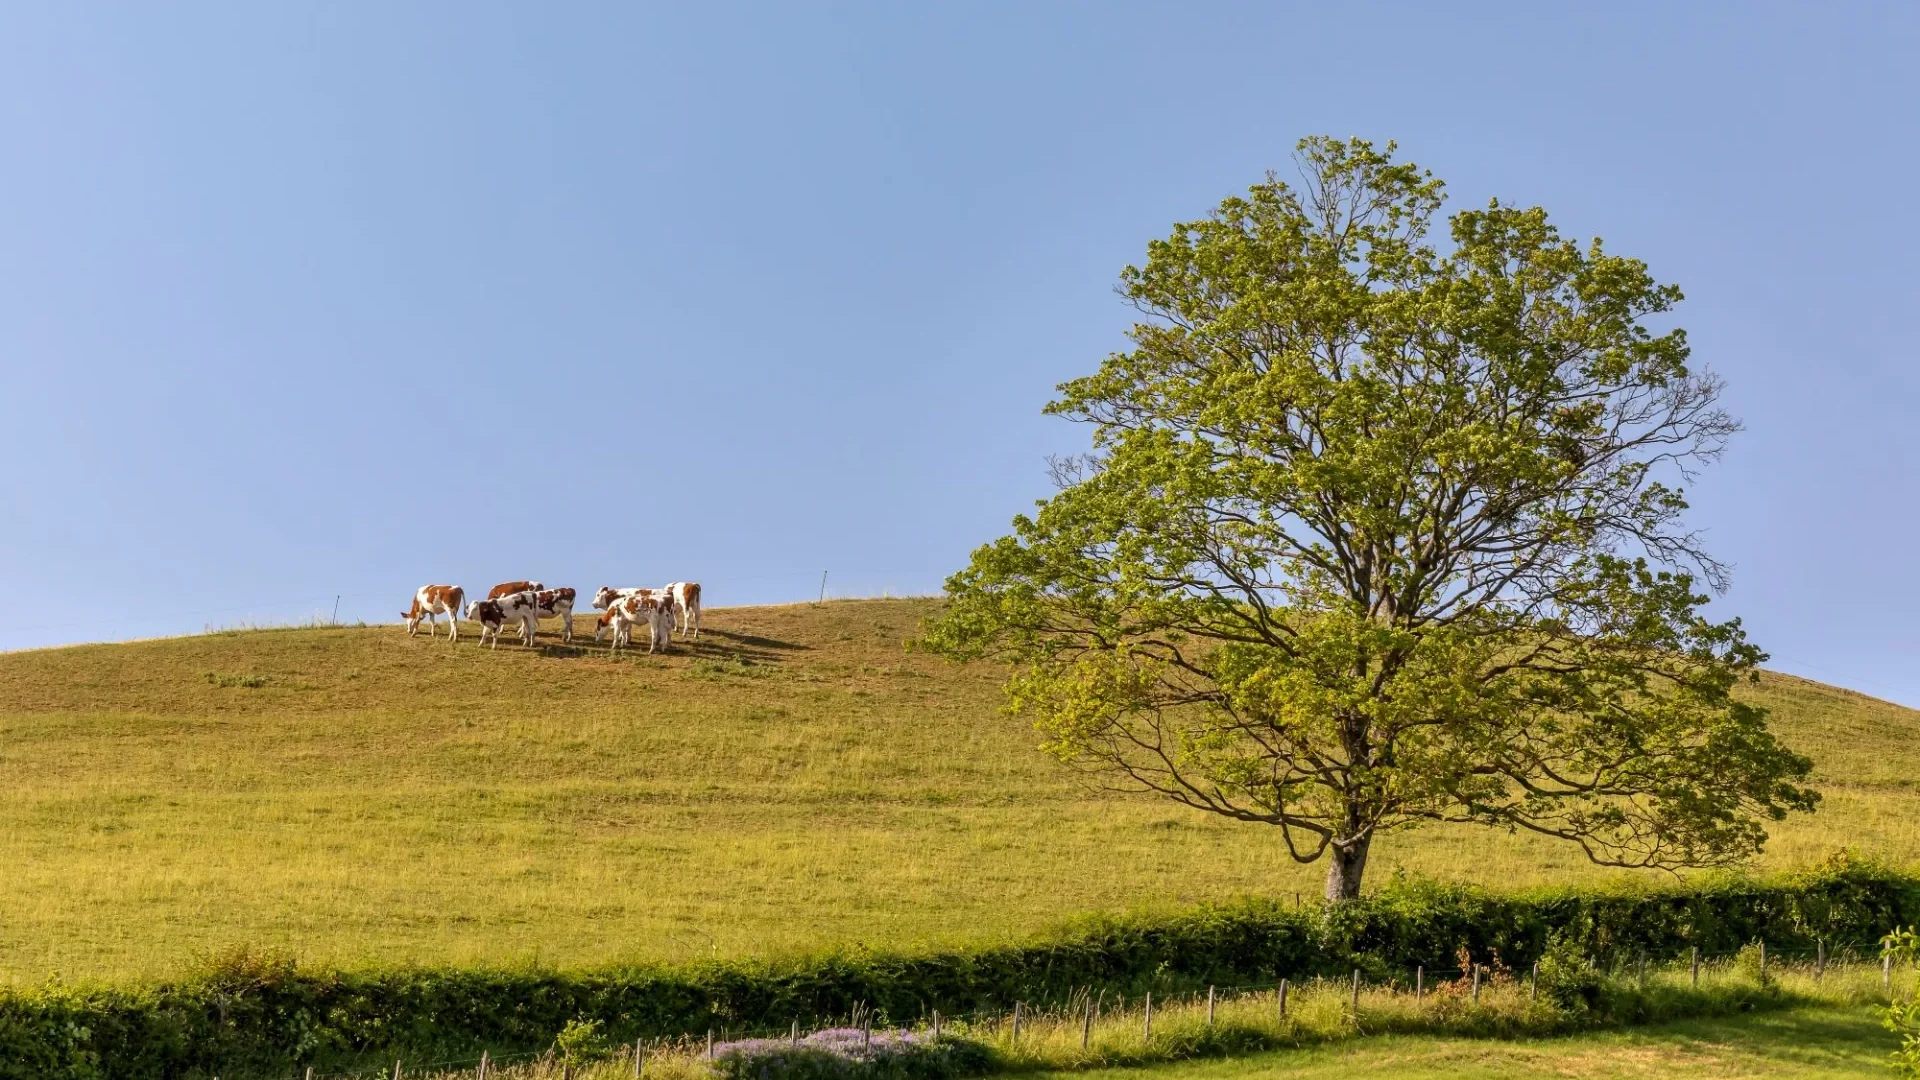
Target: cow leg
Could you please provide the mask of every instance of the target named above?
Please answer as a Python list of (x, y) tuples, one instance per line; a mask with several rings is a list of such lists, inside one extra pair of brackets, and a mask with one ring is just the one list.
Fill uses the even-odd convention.
[(457, 637), (459, 620), (459, 616), (457, 611), (449, 611), (450, 644), (457, 644)]
[(562, 625), (562, 637), (563, 643), (570, 644), (573, 637), (571, 615), (571, 611), (561, 613)]

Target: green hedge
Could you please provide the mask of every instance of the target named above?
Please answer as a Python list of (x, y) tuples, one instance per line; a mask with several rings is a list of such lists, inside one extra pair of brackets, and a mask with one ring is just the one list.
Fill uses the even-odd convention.
[(1261, 983), (1365, 968), (1377, 978), (1454, 967), (1463, 949), (1477, 961), (1524, 965), (1539, 957), (1554, 933), (1594, 957), (1724, 955), (1760, 938), (1781, 952), (1871, 942), (1896, 925), (1920, 924), (1920, 880), (1880, 867), (1840, 861), (1818, 871), (1767, 881), (1736, 878), (1650, 889), (1561, 890), (1501, 895), (1463, 888), (1401, 883), (1372, 898), (1328, 910), (1252, 900), (1171, 915), (1083, 919), (1031, 942), (925, 955), (853, 951), (782, 961), (741, 961), (581, 972), (414, 969), (362, 972), (313, 971), (283, 960), (244, 954), (182, 981), (140, 988), (51, 986), (0, 992), (0, 1080), (136, 1080), (283, 1075), (310, 1063), (325, 1069), (395, 1055), (418, 1061), (545, 1047), (570, 1019), (599, 1019), (613, 1039), (776, 1028), (846, 1016), (861, 1001), (891, 1022), (1062, 998), (1079, 986), (1131, 991)]

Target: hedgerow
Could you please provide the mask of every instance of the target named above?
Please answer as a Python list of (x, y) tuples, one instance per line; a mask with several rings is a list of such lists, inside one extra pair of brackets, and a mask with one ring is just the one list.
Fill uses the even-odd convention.
[(857, 1004), (884, 1023), (908, 1022), (940, 1009), (949, 1015), (1064, 999), (1081, 987), (1135, 993), (1367, 972), (1370, 979), (1403, 978), (1419, 964), (1434, 972), (1456, 966), (1463, 951), (1476, 962), (1523, 967), (1554, 949), (1597, 959), (1727, 955), (1757, 940), (1782, 953), (1872, 942), (1895, 927), (1920, 922), (1920, 879), (1877, 866), (1841, 860), (1817, 870), (1773, 880), (1732, 877), (1652, 888), (1568, 889), (1509, 894), (1422, 883), (1397, 883), (1379, 895), (1330, 909), (1253, 899), (1175, 914), (1083, 918), (1029, 942), (920, 954), (853, 949), (802, 958), (564, 972), (529, 969), (315, 970), (278, 957), (242, 951), (178, 980), (143, 986), (48, 986), (0, 991), (0, 1080), (162, 1080), (285, 1073), (309, 1064), (326, 1068), (394, 1055), (423, 1060), (546, 1046), (571, 1020), (597, 1021), (612, 1040), (816, 1025), (849, 1015)]

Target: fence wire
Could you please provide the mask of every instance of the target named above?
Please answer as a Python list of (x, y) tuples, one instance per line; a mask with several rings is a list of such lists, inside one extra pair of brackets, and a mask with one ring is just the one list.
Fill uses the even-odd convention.
[[(1356, 967), (1357, 985), (1343, 975), (1313, 975), (1304, 979), (1140, 990), (1131, 994), (1094, 987), (1076, 988), (1064, 997), (1035, 1002), (1021, 1001), (956, 1013), (928, 1009), (912, 1020), (900, 1024), (857, 1002), (843, 1023), (837, 1016), (805, 1024), (797, 1017), (784, 1025), (730, 1025), (625, 1043), (610, 1056), (596, 1057), (596, 1063), (632, 1062), (635, 1056), (696, 1055), (746, 1039), (803, 1039), (817, 1032), (839, 1028), (901, 1027), (923, 1031), (950, 1024), (997, 1034), (1021, 1016), (1028, 1021), (1099, 1020), (1150, 1003), (1153, 1009), (1195, 1007), (1212, 1000), (1223, 1005), (1280, 992), (1355, 986), (1367, 991), (1414, 992), (1418, 987), (1433, 994), (1450, 981), (1469, 981), (1477, 969), (1492, 984), (1496, 977), (1537, 987), (1538, 962), (1522, 968), (1490, 963), (1433, 967), (1422, 965), (1383, 977)], [(306, 1067), (245, 1077), (234, 1073), (228, 1080), (388, 1080), (454, 1073), (478, 1073), (483, 1057), (478, 1053), (468, 1057), (414, 1062), (389, 1057), (345, 1071), (324, 1072)], [(1696, 960), (1703, 968), (1724, 965), (1742, 953), (1655, 956), (1643, 950), (1615, 950), (1592, 966), (1611, 977), (1666, 972)], [(1764, 947), (1766, 963), (1800, 961), (1823, 967), (1860, 963), (1882, 951), (1879, 940), (1806, 947)], [(488, 1071), (547, 1062), (553, 1076), (563, 1075), (554, 1050), (484, 1054)]]

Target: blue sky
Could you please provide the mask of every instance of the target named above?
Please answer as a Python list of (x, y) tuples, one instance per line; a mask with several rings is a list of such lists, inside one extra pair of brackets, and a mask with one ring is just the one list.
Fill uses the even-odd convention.
[(1456, 207), (1498, 197), (1547, 207), (1564, 229), (1642, 258), (1689, 294), (1679, 318), (1749, 428), (1694, 490), (1695, 520), (1736, 575), (1724, 601), (1784, 669), (1919, 705), (1913, 545), (1916, 262), (1920, 13), (1910, 6), (1619, 5), (891, 4), (862, 5), (41, 5), (0, 11), (0, 471), (1, 649), (325, 615), (390, 621), (424, 581), (479, 587), (522, 576), (581, 587), (698, 578), (714, 604), (777, 602), (830, 594), (926, 593), (1047, 489), (1044, 456), (1083, 448), (1082, 430), (1038, 415), (1054, 384), (1094, 368), (1130, 321), (1111, 285), (1149, 241), (1288, 163), (1292, 143), (1312, 132), (1390, 140), (1447, 181)]

